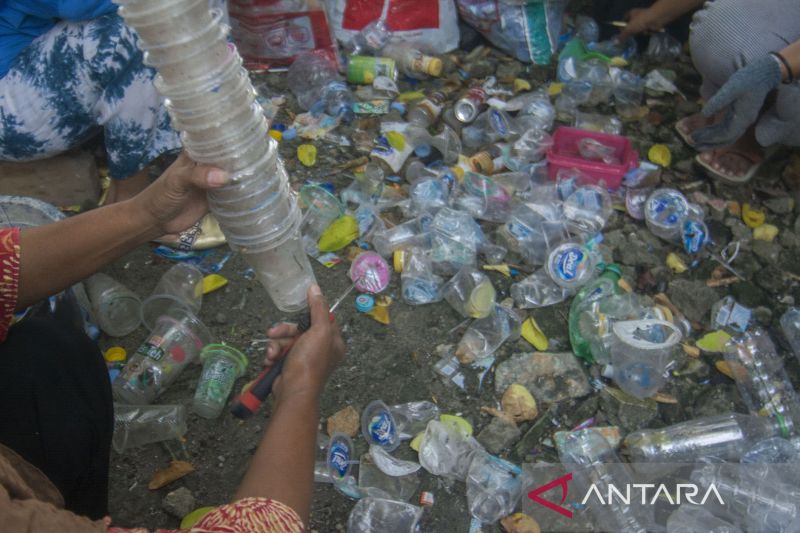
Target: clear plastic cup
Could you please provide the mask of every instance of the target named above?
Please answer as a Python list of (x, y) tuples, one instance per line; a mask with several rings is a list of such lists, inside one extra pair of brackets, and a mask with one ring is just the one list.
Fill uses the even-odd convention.
[(203, 347), (210, 342), (211, 336), (204, 324), (191, 312), (178, 308), (172, 308), (169, 313), (159, 317), (150, 335), (131, 358), (113, 383), (114, 396), (127, 403), (138, 405), (149, 404), (169, 386), (189, 363), (198, 355)]
[(471, 267), (464, 267), (444, 285), (442, 292), (444, 299), (457, 311), (464, 317), (479, 318), (488, 317), (495, 309), (496, 292), (489, 278), (484, 274)]
[(156, 68), (167, 84), (179, 84), (186, 83), (209, 72), (219, 69), (221, 65), (226, 64), (231, 54), (236, 54), (235, 48), (228, 45), (225, 34), (218, 24), (206, 37), (202, 35), (175, 48), (151, 49), (145, 51), (144, 62), (148, 65)]
[(682, 193), (674, 189), (662, 188), (654, 191), (645, 202), (644, 213), (647, 226), (653, 234), (663, 239), (672, 241), (679, 238), (683, 221), (689, 216), (690, 210), (689, 202)]
[(227, 79), (220, 79), (214, 91), (198, 92), (194, 95), (181, 98), (166, 97), (165, 105), (172, 118), (188, 125), (193, 125), (192, 119), (196, 121), (203, 119), (208, 122), (227, 116), (234, 110), (242, 107), (249, 108), (256, 99), (257, 94), (245, 72), (240, 70)]
[(203, 369), (195, 393), (193, 401), (193, 409), (198, 415), (208, 419), (217, 418), (221, 413), (233, 388), (234, 382), (242, 376), (248, 364), (247, 357), (235, 348), (222, 344), (209, 344), (203, 348), (200, 354), (200, 359), (203, 364)]
[(185, 263), (180, 263), (171, 267), (161, 278), (150, 296), (141, 305), (141, 319), (149, 331), (153, 330), (159, 317), (167, 314), (174, 309), (181, 309), (196, 314), (200, 311), (202, 300), (202, 287), (203, 273), (195, 266)]
[(123, 17), (128, 25), (135, 28), (142, 41), (147, 45), (156, 45), (165, 44), (179, 38), (192, 36), (208, 26), (213, 20), (212, 13), (207, 0), (185, 0), (171, 1), (166, 0), (159, 3), (157, 7), (148, 11), (138, 10), (134, 4), (122, 5), (119, 10), (119, 14)]
[(290, 193), (287, 182), (281, 179), (268, 179), (264, 178), (258, 182), (262, 189), (251, 191), (245, 191), (238, 200), (222, 202), (209, 198), (209, 206), (213, 213), (218, 213), (231, 214), (251, 211), (263, 208), (276, 201), (278, 196), (288, 197)]
[(92, 305), (95, 319), (102, 330), (110, 336), (119, 337), (126, 336), (141, 325), (141, 300), (135, 293), (109, 276), (98, 272), (83, 282)]
[(283, 165), (279, 163), (276, 152), (278, 147), (273, 139), (269, 144), (269, 148), (255, 164), (231, 175), (229, 184), (208, 192), (208, 198), (212, 203), (227, 204), (233, 202), (237, 202), (239, 198), (262, 189), (266, 186), (266, 182), (272, 182), (274, 186), (281, 183), (288, 183), (288, 176)]
[(228, 229), (226, 235), (229, 245), (233, 251), (242, 252), (242, 253), (256, 250), (260, 250), (275, 245), (283, 240), (293, 231), (299, 231), (300, 224), (302, 219), (300, 210), (297, 206), (296, 202), (292, 202), (292, 208), (289, 215), (284, 219), (273, 224), (271, 228), (256, 234), (247, 228), (232, 227)]
[(611, 360), (614, 370), (614, 380), (621, 389), (638, 398), (650, 397), (665, 384), (668, 365), (674, 361), (676, 349), (682, 338), (682, 333), (673, 323), (662, 320), (648, 319), (646, 320), (620, 321), (613, 325), (613, 337), (611, 353)]
[(623, 70), (618, 77), (613, 91), (615, 102), (615, 107), (618, 114), (624, 119), (638, 117), (644, 93), (645, 85), (644, 80), (639, 76), (629, 71)]
[(301, 188), (300, 193), (300, 197), (307, 206), (301, 225), (301, 233), (317, 241), (327, 227), (334, 221), (344, 214), (344, 209), (341, 203), (337, 197), (324, 188), (316, 184), (308, 184)]
[(369, 444), (378, 446), (390, 453), (400, 445), (400, 437), (395, 420), (389, 407), (383, 402), (379, 400), (375, 400), (366, 406), (361, 415), (362, 433), (365, 439)]
[(569, 289), (576, 289), (594, 278), (596, 274), (596, 256), (585, 247), (577, 243), (567, 242), (556, 247), (550, 252), (546, 265), (547, 272), (555, 283), (562, 287)]
[[(206, 117), (189, 117), (179, 120), (175, 120), (173, 126), (183, 131), (182, 138), (184, 142), (192, 145), (198, 150), (198, 145), (209, 144), (213, 146), (223, 146), (236, 143), (254, 136), (266, 136), (268, 132), (268, 127), (259, 104), (252, 98), (245, 97), (241, 100), (239, 108), (234, 108), (226, 114), (224, 111), (211, 113)], [(246, 103), (250, 98), (250, 104)]]
[(263, 248), (253, 248), (241, 252), (244, 258), (256, 272), (257, 279), (262, 283), (276, 307), (281, 311), (287, 313), (295, 313), (301, 311), (307, 307), (307, 289), (316, 282), (313, 270), (303, 247), (301, 234), (296, 228), (292, 228), (283, 241)]
[(199, 106), (200, 102), (197, 98), (201, 95), (210, 94), (215, 100), (221, 83), (226, 80), (230, 80), (243, 70), (243, 62), (240, 54), (231, 54), (216, 68), (181, 83), (169, 82), (159, 75), (155, 78), (154, 83), (159, 92), (167, 97), (177, 106), (191, 109)]
[(266, 202), (261, 204), (258, 208), (247, 211), (231, 213), (226, 213), (222, 211), (212, 211), (217, 219), (224, 233), (235, 242), (251, 239), (259, 239), (263, 235), (270, 234), (285, 228), (290, 217), (297, 209), (295, 200), (288, 192), (284, 194), (276, 194)]
[(212, 164), (229, 172), (233, 173), (247, 169), (264, 157), (270, 151), (270, 137), (265, 136), (253, 136), (248, 139), (244, 139), (239, 143), (222, 148), (215, 151), (207, 150), (202, 147), (195, 148), (195, 144), (183, 143), (191, 158), (200, 163)]

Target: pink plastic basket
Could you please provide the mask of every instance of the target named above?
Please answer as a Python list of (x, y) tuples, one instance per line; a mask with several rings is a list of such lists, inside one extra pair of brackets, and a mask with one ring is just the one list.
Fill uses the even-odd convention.
[[(578, 169), (597, 182), (603, 181), (608, 189), (615, 189), (619, 187), (625, 174), (632, 169), (638, 167), (639, 161), (639, 155), (633, 148), (629, 139), (622, 136), (595, 132), (569, 127), (559, 127), (554, 133), (552, 146), (547, 153), (549, 179), (555, 180), (559, 169)], [(618, 164), (607, 164), (600, 161), (592, 161), (582, 158), (578, 149), (578, 141), (586, 138), (590, 138), (615, 148), (615, 156), (622, 162)]]

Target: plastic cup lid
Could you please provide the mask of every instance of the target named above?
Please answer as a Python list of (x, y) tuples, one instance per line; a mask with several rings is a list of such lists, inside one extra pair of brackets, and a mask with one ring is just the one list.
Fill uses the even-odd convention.
[(329, 442), (326, 453), (326, 463), (334, 482), (340, 482), (347, 478), (350, 473), (352, 466), (352, 458), (354, 450), (353, 444), (351, 438), (346, 434), (337, 432), (332, 435)]
[(341, 202), (336, 196), (326, 189), (318, 184), (306, 184), (301, 188), (299, 193), (302, 200), (308, 209), (312, 209), (316, 211), (336, 211), (338, 216), (344, 215), (344, 209)]
[(373, 309), (375, 305), (374, 297), (368, 294), (361, 294), (356, 297), (355, 302), (355, 306), (357, 311), (362, 313), (366, 313)]
[(362, 424), (362, 432), (368, 443), (379, 446), (389, 452), (391, 452), (399, 446), (400, 440), (395, 420), (388, 406), (379, 399), (370, 403), (363, 411), (361, 420)]
[(200, 354), (200, 359), (203, 364), (210, 355), (222, 353), (224, 356), (235, 363), (237, 368), (237, 376), (241, 376), (248, 365), (248, 359), (244, 354), (234, 347), (224, 344), (209, 344), (204, 346)]
[(350, 278), (360, 292), (369, 293), (378, 293), (384, 290), (388, 286), (391, 276), (391, 269), (385, 259), (377, 253), (368, 251), (362, 253), (353, 260), (349, 273)]

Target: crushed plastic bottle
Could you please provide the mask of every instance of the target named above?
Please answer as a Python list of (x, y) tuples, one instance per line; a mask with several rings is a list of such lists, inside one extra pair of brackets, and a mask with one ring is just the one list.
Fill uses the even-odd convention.
[(510, 291), (515, 304), (522, 309), (527, 309), (551, 306), (566, 300), (572, 293), (572, 291), (555, 283), (548, 273), (544, 269), (540, 269), (517, 283), (512, 284)]
[(476, 319), (468, 328), (457, 345), (456, 356), (462, 364), (467, 364), (491, 355), (505, 342), (519, 337), (522, 323), (522, 319), (516, 310), (497, 304), (495, 304), (493, 313), (484, 318)]
[(443, 68), (443, 63), (441, 59), (437, 57), (424, 54), (419, 50), (414, 48), (409, 45), (400, 45), (390, 44), (381, 49), (381, 54), (387, 57), (393, 58), (396, 62), (400, 72), (412, 78), (419, 79), (424, 79), (430, 76), (435, 77), (441, 76)]
[(783, 333), (796, 356), (800, 359), (800, 308), (794, 307), (786, 311), (786, 312), (781, 318), (780, 322)]
[(688, 504), (682, 504), (679, 508), (671, 513), (668, 519), (666, 527), (668, 533), (743, 533), (741, 529), (717, 517), (709, 511), (699, 506), (695, 506)]
[(471, 125), (464, 128), (462, 132), (462, 141), (464, 146), (475, 149), (485, 145), (503, 140), (510, 140), (518, 135), (518, 130), (513, 118), (506, 112), (496, 109), (489, 109), (478, 116)]
[(465, 481), (473, 457), (476, 453), (483, 452), (481, 445), (472, 437), (466, 434), (456, 426), (432, 419), (428, 424), (419, 446), (419, 461), (425, 470), (433, 475), (461, 481)]
[(487, 453), (476, 453), (470, 464), (466, 481), (467, 502), (471, 515), (482, 523), (492, 524), (511, 513), (516, 506), (523, 492), (522, 471), (517, 465)]
[(371, 497), (367, 497), (358, 501), (349, 515), (347, 528), (348, 533), (383, 533), (387, 532), (400, 533), (419, 533), (420, 529), (419, 522), (423, 513), (423, 508), (403, 502)]
[(638, 430), (627, 435), (624, 441), (624, 448), (631, 462), (637, 469), (646, 463), (692, 463), (703, 457), (707, 457), (722, 461), (737, 461), (756, 444), (764, 439), (778, 435), (780, 431), (779, 424), (767, 417), (735, 413), (724, 414), (693, 419), (663, 428)]

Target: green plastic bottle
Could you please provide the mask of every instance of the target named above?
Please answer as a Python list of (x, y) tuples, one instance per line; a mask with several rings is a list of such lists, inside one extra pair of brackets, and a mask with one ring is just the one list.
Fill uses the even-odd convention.
[(621, 277), (621, 271), (618, 264), (606, 264), (602, 273), (599, 277), (580, 289), (571, 304), (569, 315), (569, 335), (572, 348), (575, 355), (590, 362), (594, 362), (589, 341), (581, 336), (578, 322), (580, 314), (590, 304), (610, 294), (618, 294), (622, 292), (618, 284)]

